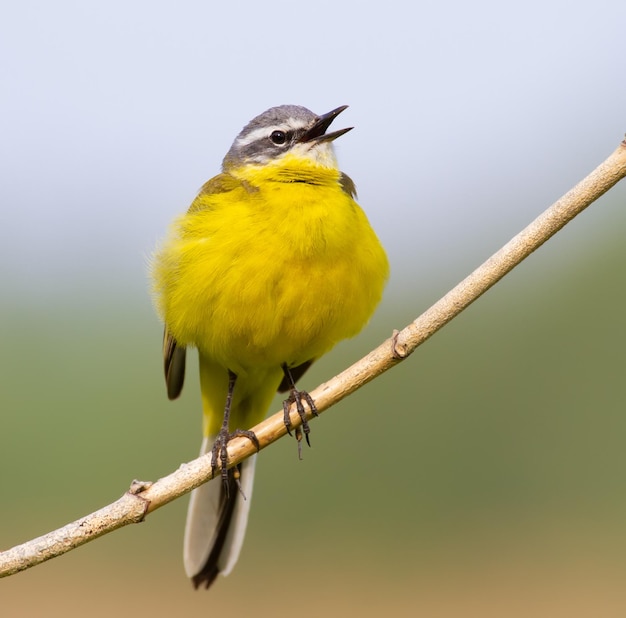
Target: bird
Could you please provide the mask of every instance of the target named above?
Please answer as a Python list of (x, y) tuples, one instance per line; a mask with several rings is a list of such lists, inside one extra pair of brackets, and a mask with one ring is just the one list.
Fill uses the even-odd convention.
[(183, 554), (185, 570), (195, 588), (211, 586), (218, 574), (229, 575), (239, 558), (248, 519), (257, 455), (226, 471), (228, 442), (234, 435), (244, 435), (259, 445), (249, 428), (264, 420), (276, 391), (290, 393), (284, 404), (286, 426), (290, 430), (288, 409), (295, 402), (308, 443), (310, 430), (305, 417), (305, 404), (316, 414), (315, 404), (307, 392), (296, 389), (296, 383), (313, 362), (342, 340), (356, 335), (366, 325), (381, 299), (390, 270), (385, 250), (357, 201), (354, 181), (339, 169), (333, 142), (354, 127), (327, 132), (333, 120), (349, 106), (342, 106), (320, 116), (299, 105), (280, 105), (269, 109), (252, 119), (238, 134), (223, 160), (221, 172), (204, 184), (186, 213), (177, 217), (153, 254), (151, 269), (155, 306), (164, 324), (163, 357), (168, 399), (177, 399), (183, 387), (187, 347), (198, 349), (203, 418), (201, 454), (212, 453), (212, 466), (222, 463), (222, 481), (209, 482), (192, 491), (187, 515)]

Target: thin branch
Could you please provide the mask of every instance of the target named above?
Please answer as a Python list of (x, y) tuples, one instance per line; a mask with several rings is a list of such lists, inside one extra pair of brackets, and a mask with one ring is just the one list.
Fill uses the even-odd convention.
[[(320, 413), (392, 367), (408, 356), (421, 344), (473, 302), (589, 205), (626, 176), (626, 139), (603, 163), (458, 285), (417, 319), (346, 370), (310, 393)], [(210, 455), (206, 455), (181, 466), (177, 471), (152, 483), (134, 481), (129, 490), (115, 502), (93, 513), (50, 533), (0, 553), (0, 577), (11, 575), (69, 551), (87, 542), (128, 524), (142, 521), (147, 514), (185, 494), (212, 478)], [(286, 435), (282, 410), (253, 428), (262, 449)], [(255, 452), (255, 447), (245, 438), (237, 438), (228, 444), (229, 467), (235, 465)], [(291, 419), (293, 427), (298, 427), (302, 421), (292, 406)], [(219, 466), (215, 473), (219, 477)]]

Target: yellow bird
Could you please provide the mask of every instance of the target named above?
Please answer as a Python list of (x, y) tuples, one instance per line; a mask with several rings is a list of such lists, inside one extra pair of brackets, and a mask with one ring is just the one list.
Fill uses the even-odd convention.
[[(311, 398), (294, 384), (311, 364), (341, 340), (358, 334), (380, 301), (389, 270), (386, 254), (365, 215), (354, 199), (356, 190), (351, 179), (339, 170), (331, 142), (351, 129), (325, 132), (346, 105), (320, 116), (301, 106), (283, 105), (266, 110), (243, 128), (223, 160), (222, 171), (204, 185), (187, 212), (176, 220), (153, 258), (152, 273), (157, 310), (165, 323), (164, 360), (168, 398), (174, 399), (182, 392), (186, 347), (198, 349), (203, 410), (203, 438), (201, 454), (212, 450), (213, 464), (227, 459), (226, 445), (233, 435), (246, 435), (255, 442), (254, 433), (245, 430), (265, 418), (275, 391), (290, 392), (285, 409), (294, 401), (304, 421), (304, 401), (316, 412)], [(247, 459), (234, 471), (223, 472), (223, 482), (210, 482), (192, 491), (184, 538), (184, 566), (195, 587), (211, 585), (218, 573), (229, 574), (238, 559), (247, 525), (256, 456)], [(308, 423), (302, 425), (308, 442)]]

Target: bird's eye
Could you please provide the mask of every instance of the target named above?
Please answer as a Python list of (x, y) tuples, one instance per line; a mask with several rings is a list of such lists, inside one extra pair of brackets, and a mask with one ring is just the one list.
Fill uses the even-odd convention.
[(276, 130), (270, 134), (270, 140), (276, 145), (282, 145), (286, 143), (287, 139), (287, 135), (284, 131)]

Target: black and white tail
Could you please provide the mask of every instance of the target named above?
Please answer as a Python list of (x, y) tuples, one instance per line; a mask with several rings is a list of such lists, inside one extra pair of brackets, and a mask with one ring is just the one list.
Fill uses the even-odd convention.
[[(225, 576), (231, 572), (237, 561), (245, 535), (250, 507), (255, 469), (256, 454), (238, 465), (239, 483), (236, 482), (234, 469), (229, 470), (227, 490), (219, 477), (192, 491), (187, 516), (184, 540), (184, 564), (186, 572), (196, 588), (203, 586), (208, 588), (219, 573)], [(215, 437), (205, 437), (202, 442), (201, 455), (207, 453), (212, 447)]]

